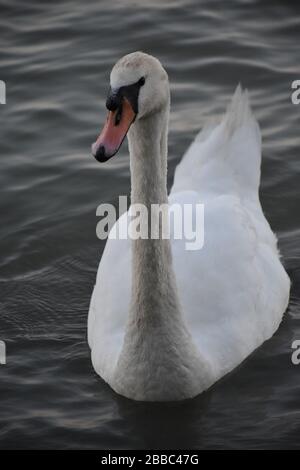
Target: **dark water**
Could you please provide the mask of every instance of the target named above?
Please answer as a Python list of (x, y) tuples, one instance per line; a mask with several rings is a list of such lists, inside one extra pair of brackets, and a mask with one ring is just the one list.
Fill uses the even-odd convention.
[[(7, 83), (7, 104), (0, 107), (1, 198), (0, 253), (1, 322), (0, 337), (7, 345), (7, 365), (0, 367), (0, 448), (214, 448), (300, 448), (300, 368), (291, 364), (291, 342), (300, 338), (300, 193), (300, 138), (299, 134), (300, 108), (290, 103), (291, 82), (299, 78), (300, 11), (295, 2), (235, 2), (186, 0), (102, 1), (54, 1), (48, 4), (37, 1), (0, 0), (0, 78)], [(138, 48), (158, 57), (168, 70), (172, 86), (169, 173), (171, 183), (174, 170), (188, 144), (207, 118), (222, 112), (238, 81), (250, 89), (252, 104), (263, 131), (263, 156), (261, 198), (266, 215), (278, 235), (285, 265), (293, 281), (290, 307), (277, 334), (236, 370), (206, 393), (189, 403), (164, 405), (137, 404), (116, 396), (92, 370), (86, 338), (86, 324), (89, 301), (103, 245), (96, 237), (96, 208), (100, 202), (116, 202), (119, 195), (130, 193), (129, 160), (126, 146), (109, 164), (101, 166), (91, 157), (89, 149), (104, 119), (104, 101), (111, 67), (120, 56)]]

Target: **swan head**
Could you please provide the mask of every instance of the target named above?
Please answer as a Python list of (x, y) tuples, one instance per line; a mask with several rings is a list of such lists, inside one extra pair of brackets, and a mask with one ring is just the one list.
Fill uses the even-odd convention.
[(134, 52), (123, 57), (116, 63), (111, 72), (110, 79), (110, 87), (106, 102), (108, 113), (107, 119), (103, 129), (96, 141), (92, 146), (92, 152), (97, 161), (104, 162), (117, 153), (130, 127), (133, 123), (165, 108), (169, 102), (169, 92), (168, 75), (157, 58), (141, 52)]

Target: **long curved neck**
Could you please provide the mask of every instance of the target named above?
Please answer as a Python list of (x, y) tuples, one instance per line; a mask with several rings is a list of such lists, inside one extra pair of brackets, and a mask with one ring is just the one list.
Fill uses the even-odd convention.
[[(114, 371), (115, 389), (118, 393), (139, 400), (169, 400), (186, 398), (196, 395), (199, 385), (204, 382), (199, 371), (205, 368), (205, 364), (200, 363), (198, 352), (186, 327), (181, 310), (172, 263), (172, 256), (170, 240), (162, 237), (162, 231), (158, 230), (158, 238), (132, 239), (132, 287), (131, 302), (122, 349)], [(167, 204), (167, 140), (169, 107), (145, 119), (138, 120), (130, 129), (129, 142), (132, 189), (132, 204), (144, 204), (150, 213), (152, 204)], [(149, 230), (149, 217), (144, 214), (148, 221)]]
[[(144, 326), (148, 324), (162, 324), (167, 317), (170, 326), (170, 316), (177, 317), (180, 313), (176, 284), (172, 263), (172, 258), (170, 241), (162, 237), (161, 223), (158, 232), (158, 239), (141, 239), (132, 240), (133, 245), (132, 260), (132, 279), (131, 320), (138, 322), (142, 321)], [(131, 199), (131, 204), (142, 204), (147, 208), (148, 218), (148, 231), (150, 235), (152, 221), (150, 216), (152, 204), (167, 204), (168, 200), (167, 191), (167, 144), (169, 105), (165, 108), (146, 118), (138, 120), (132, 127), (129, 134), (130, 163), (132, 188)], [(147, 216), (141, 212), (141, 218)]]
[(162, 204), (167, 202), (167, 144), (168, 122), (168, 109), (164, 109), (146, 118), (137, 121), (130, 130), (128, 135), (129, 141), (131, 180), (131, 200), (133, 204), (143, 204), (150, 208), (152, 203)]

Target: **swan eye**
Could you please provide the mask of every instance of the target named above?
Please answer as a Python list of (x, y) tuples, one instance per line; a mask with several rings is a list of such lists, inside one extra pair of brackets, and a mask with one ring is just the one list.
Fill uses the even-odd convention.
[(145, 77), (141, 77), (138, 82), (139, 86), (143, 86), (145, 83)]

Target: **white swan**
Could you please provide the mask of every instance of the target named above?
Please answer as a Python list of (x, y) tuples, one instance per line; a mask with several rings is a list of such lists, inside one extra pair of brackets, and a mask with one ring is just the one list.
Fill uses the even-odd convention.
[[(203, 130), (191, 145), (176, 170), (173, 188), (168, 199), (166, 186), (167, 166), (167, 142), (169, 107), (169, 87), (167, 74), (158, 60), (144, 53), (137, 52), (128, 55), (119, 60), (111, 71), (111, 90), (106, 104), (110, 111), (105, 127), (93, 147), (93, 153), (99, 161), (105, 161), (117, 151), (128, 129), (132, 188), (131, 203), (144, 203), (148, 207), (153, 203), (183, 204), (201, 202), (205, 204), (205, 240), (203, 248), (197, 251), (186, 251), (184, 240), (108, 240), (101, 260), (89, 310), (88, 335), (94, 369), (116, 392), (134, 400), (156, 401), (179, 400), (194, 397), (241, 363), (252, 351), (273, 335), (280, 323), (289, 299), (290, 281), (280, 261), (276, 238), (262, 212), (258, 192), (260, 178), (261, 146), (259, 127), (250, 110), (247, 93), (237, 88), (227, 112), (219, 124)], [(119, 226), (127, 223), (127, 213), (116, 222)]]

